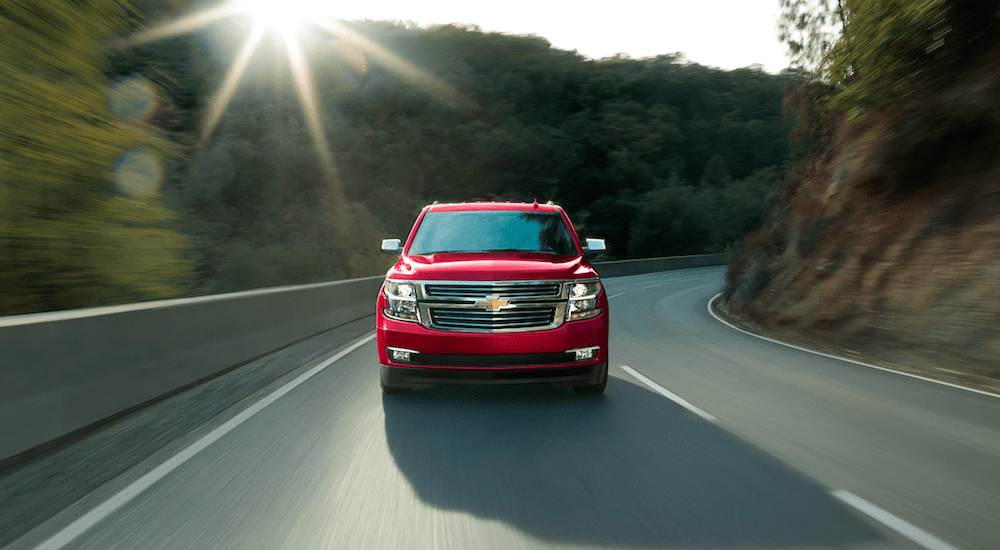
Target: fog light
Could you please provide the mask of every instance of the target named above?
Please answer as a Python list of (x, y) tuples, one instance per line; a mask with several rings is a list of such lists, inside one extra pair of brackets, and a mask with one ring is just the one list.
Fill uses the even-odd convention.
[(568, 353), (575, 353), (575, 361), (585, 361), (594, 360), (597, 356), (598, 350), (599, 352), (599, 347), (595, 346), (596, 347), (581, 348), (572, 350), (568, 350)]
[(396, 348), (387, 348), (388, 353), (390, 358), (393, 362), (411, 362), (411, 355), (419, 353), (412, 350)]

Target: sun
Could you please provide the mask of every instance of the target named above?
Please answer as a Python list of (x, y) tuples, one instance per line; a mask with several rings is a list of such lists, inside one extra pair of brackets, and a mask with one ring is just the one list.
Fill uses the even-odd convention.
[(238, 12), (251, 15), (257, 23), (274, 29), (283, 35), (293, 34), (306, 23), (321, 25), (332, 16), (330, 12), (330, 2), (319, 0), (231, 0), (232, 7)]
[[(275, 33), (280, 37), (287, 55), (297, 93), (311, 137), (325, 172), (335, 183), (340, 184), (321, 120), (320, 103), (298, 36), (300, 30), (307, 25), (349, 42), (353, 48), (338, 48), (334, 50), (355, 56), (360, 55), (369, 57), (407, 82), (451, 105), (469, 104), (454, 89), (342, 24), (330, 12), (331, 0), (230, 0), (214, 8), (190, 14), (158, 26), (140, 31), (122, 43), (121, 47), (143, 44), (196, 31), (230, 17), (250, 16), (253, 21), (250, 31), (242, 47), (210, 101), (200, 131), (200, 143), (204, 144), (211, 136), (222, 117), (241, 80), (246, 68), (263, 37), (269, 33)], [(363, 66), (368, 67), (368, 60), (363, 60)]]

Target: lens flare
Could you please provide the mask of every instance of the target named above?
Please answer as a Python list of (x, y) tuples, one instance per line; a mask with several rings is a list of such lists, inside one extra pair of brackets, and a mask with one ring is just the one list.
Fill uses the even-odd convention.
[(124, 119), (134, 121), (148, 121), (159, 105), (158, 96), (154, 87), (148, 80), (140, 76), (130, 76), (117, 80), (112, 86), (109, 93), (109, 105), (114, 114)]
[(126, 47), (144, 44), (189, 33), (206, 27), (222, 19), (236, 15), (246, 14), (237, 10), (235, 5), (231, 3), (212, 9), (188, 15), (158, 26), (138, 32), (123, 43), (117, 45), (121, 47)]
[(113, 182), (120, 191), (134, 198), (143, 199), (151, 198), (157, 195), (163, 179), (163, 167), (158, 158), (149, 153), (139, 150), (133, 150), (125, 153), (121, 156), (113, 172)]
[(369, 58), (382, 64), (405, 81), (453, 106), (466, 108), (473, 107), (472, 103), (464, 98), (453, 88), (384, 48), (380, 45), (368, 39), (331, 17), (326, 17), (315, 22), (318, 27), (332, 34), (345, 38), (368, 54)]

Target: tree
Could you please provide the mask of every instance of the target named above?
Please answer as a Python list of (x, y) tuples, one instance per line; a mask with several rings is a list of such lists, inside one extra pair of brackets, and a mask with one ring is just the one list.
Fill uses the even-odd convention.
[(826, 57), (822, 66), (824, 77), (839, 90), (831, 101), (831, 106), (844, 111), (859, 111), (866, 108), (891, 106), (907, 94), (940, 78), (941, 57), (946, 50), (942, 48), (951, 30), (947, 24), (945, 0), (844, 0), (851, 16), (842, 36)]
[(634, 219), (637, 208), (635, 204), (629, 201), (605, 195), (592, 203), (585, 218), (584, 228), (587, 236), (605, 238), (607, 242), (608, 249), (607, 254), (613, 258), (619, 259), (627, 257), (630, 232), (630, 220)]
[[(0, 289), (0, 315), (172, 297), (179, 291), (178, 280), (186, 274), (183, 237), (171, 228), (173, 213), (163, 205), (157, 186), (162, 176), (162, 161), (171, 148), (143, 122), (152, 90), (142, 80), (123, 80), (112, 91), (104, 72), (106, 61), (102, 46), (128, 26), (132, 13), (126, 4), (116, 0), (6, 0), (0, 8), (0, 95)], [(109, 104), (121, 114), (136, 118), (122, 118), (111, 112)]]
[(708, 186), (720, 188), (726, 185), (731, 179), (727, 166), (726, 158), (716, 152), (709, 160), (706, 164), (699, 182), (699, 185), (703, 187)]
[(651, 257), (702, 253), (710, 237), (710, 227), (705, 218), (698, 215), (692, 207), (694, 203), (694, 194), (690, 187), (667, 187), (646, 193), (641, 209), (632, 224), (629, 245), (629, 252), (632, 257)]
[(850, 12), (846, 5), (846, 0), (779, 0), (779, 14), (777, 26), (779, 40), (788, 46), (788, 54), (793, 66), (805, 75), (815, 76), (820, 74), (824, 58), (838, 40), (848, 25), (850, 18)]
[(990, 42), (984, 38), (997, 31), (996, 3), (954, 0), (782, 0), (778, 28), (779, 39), (788, 45), (790, 55), (803, 74), (837, 89), (829, 97), (828, 105), (835, 110), (856, 115), (867, 109), (888, 109), (917, 90), (948, 82), (962, 58)]
[[(687, 62), (678, 54), (646, 59), (611, 58), (595, 62), (554, 48), (541, 38), (484, 33), (473, 27), (446, 26), (424, 29), (385, 22), (348, 22), (351, 28), (427, 72), (463, 97), (460, 108), (438, 99), (371, 56), (360, 67), (348, 66), (334, 53), (348, 44), (318, 40), (319, 46), (305, 52), (324, 111), (323, 128), (343, 184), (343, 197), (329, 194), (280, 49), (259, 48), (210, 140), (170, 165), (169, 182), (183, 209), (183, 229), (196, 241), (197, 291), (208, 292), (374, 274), (365, 265), (387, 258), (377, 252), (378, 237), (404, 237), (421, 207), (429, 202), (484, 199), (557, 201), (593, 236), (608, 237), (615, 257), (630, 257), (631, 224), (653, 196), (648, 193), (668, 186), (682, 196), (680, 215), (697, 234), (666, 239), (690, 252), (707, 251), (723, 238), (715, 223), (729, 175), (735, 183), (788, 160), (787, 125), (781, 114), (782, 85), (792, 77), (770, 75), (754, 68), (724, 71)], [(118, 53), (109, 75), (141, 73), (164, 88), (179, 112), (170, 137), (178, 143), (195, 144), (195, 125), (240, 46), (239, 35), (204, 52), (207, 34), (183, 36)], [(709, 192), (683, 190), (697, 184), (714, 154), (721, 155)], [(637, 255), (668, 254), (667, 248), (634, 247)], [(740, 198), (734, 221), (754, 205)]]

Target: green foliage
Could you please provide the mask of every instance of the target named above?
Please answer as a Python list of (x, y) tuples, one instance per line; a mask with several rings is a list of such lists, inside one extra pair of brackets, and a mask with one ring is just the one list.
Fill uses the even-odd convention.
[[(144, 159), (164, 158), (172, 149), (144, 123), (120, 119), (110, 112), (103, 45), (127, 27), (133, 14), (117, 0), (5, 0), (0, 7), (0, 121), (0, 288), (0, 315), (163, 298), (176, 295), (188, 266), (182, 258), (186, 240), (172, 228), (174, 214), (148, 189), (131, 198), (112, 188), (112, 170), (127, 151), (145, 152)], [(118, 174), (126, 185), (143, 174), (126, 171)]]
[[(423, 29), (380, 22), (357, 22), (354, 29), (443, 79), (474, 108), (456, 108), (410, 85), (371, 59), (366, 73), (344, 75), (345, 67), (324, 57), (321, 47), (309, 58), (326, 111), (326, 127), (348, 204), (373, 219), (363, 240), (305, 249), (317, 255), (317, 261), (305, 270), (268, 268), (302, 255), (262, 254), (276, 243), (298, 251), (303, 234), (324, 235), (323, 216), (314, 206), (323, 186), (296, 99), (281, 82), (281, 57), (252, 66), (209, 145), (194, 153), (177, 187), (186, 206), (190, 231), (204, 236), (211, 252), (201, 257), (202, 288), (240, 288), (225, 281), (248, 256), (261, 263), (256, 275), (238, 278), (246, 284), (287, 284), (370, 273), (343, 270), (341, 258), (374, 255), (379, 237), (405, 237), (420, 207), (430, 202), (483, 199), (556, 201), (565, 206), (591, 236), (608, 237), (613, 257), (629, 257), (632, 224), (648, 192), (700, 182), (707, 167), (711, 168), (706, 181), (720, 194), (717, 200), (685, 203), (685, 208), (722, 209), (722, 191), (739, 186), (759, 171), (787, 162), (789, 124), (781, 115), (781, 87), (788, 80), (761, 72), (758, 67), (725, 72), (682, 62), (674, 55), (641, 60), (617, 58), (595, 62), (552, 48), (542, 39), (483, 33), (476, 29), (447, 26)], [(693, 244), (677, 241), (693, 251), (722, 246), (738, 237), (712, 227), (721, 222), (704, 211), (694, 215), (709, 236)], [(290, 210), (298, 211), (295, 232), (283, 230)], [(633, 254), (654, 254), (652, 250), (632, 246)], [(759, 209), (760, 202), (741, 204), (743, 208)], [(255, 251), (234, 253), (240, 246)]]
[(793, 66), (805, 76), (814, 77), (820, 73), (825, 57), (840, 37), (848, 25), (851, 15), (847, 0), (779, 0), (779, 14), (777, 27), (779, 40), (788, 46), (788, 52)]
[[(54, 166), (86, 165), (51, 185), (61, 193), (78, 185), (101, 202), (119, 204), (123, 218), (95, 218), (91, 206), (57, 205), (47, 217), (6, 217), (14, 227), (37, 229), (72, 214), (105, 231), (141, 250), (144, 273), (132, 265), (128, 282), (111, 278), (118, 272), (92, 274), (91, 266), (126, 264), (112, 255), (127, 245), (112, 245), (100, 259), (91, 253), (91, 244), (57, 252), (64, 267), (47, 280), (36, 275), (54, 263), (35, 249), (9, 265), (36, 267), (35, 272), (8, 270), (12, 281), (39, 281), (38, 297), (53, 288), (79, 289), (80, 299), (40, 308), (119, 301), (124, 296), (147, 297), (143, 285), (158, 281), (160, 296), (173, 293), (180, 277), (188, 292), (206, 293), (372, 275), (385, 271), (393, 259), (377, 252), (379, 237), (405, 237), (420, 207), (435, 200), (554, 200), (567, 208), (587, 236), (608, 237), (615, 258), (720, 250), (756, 219), (764, 191), (758, 175), (787, 163), (789, 122), (781, 116), (782, 87), (790, 78), (766, 74), (758, 66), (727, 72), (685, 62), (679, 54), (636, 60), (620, 57), (595, 62), (551, 47), (543, 38), (484, 33), (473, 27), (444, 26), (422, 29), (414, 25), (364, 21), (350, 24), (360, 33), (422, 69), (448, 87), (448, 93), (431, 93), (372, 57), (362, 65), (347, 63), (335, 53), (347, 45), (329, 37), (303, 33), (304, 50), (322, 103), (322, 123), (342, 184), (330, 186), (306, 126), (279, 38), (264, 37), (222, 119), (207, 141), (198, 140), (205, 111), (241, 46), (238, 24), (224, 33), (220, 26), (150, 44), (94, 54), (131, 20), (96, 10), (99, 23), (54, 0), (46, 0), (61, 16), (68, 14), (95, 31), (90, 47), (73, 51), (90, 57), (92, 76), (84, 116), (60, 115), (42, 132), (38, 116), (15, 107), (32, 136), (47, 135), (67, 149), (45, 157), (73, 160)], [(165, 93), (149, 121), (182, 147), (167, 165), (164, 193), (182, 214), (176, 221), (159, 201), (125, 199), (108, 186), (111, 168), (124, 150), (144, 149), (165, 159), (165, 143), (151, 137), (149, 125), (115, 119), (106, 110), (107, 80), (141, 74)], [(101, 151), (80, 151), (88, 139), (67, 139), (67, 118), (87, 121), (89, 132), (102, 132)], [(185, 243), (171, 228), (177, 227), (193, 243), (186, 253), (196, 268), (184, 277), (183, 262), (171, 263)], [(71, 70), (48, 77), (55, 89), (69, 90)], [(160, 20), (169, 17), (155, 1), (140, 0)], [(52, 247), (57, 238), (18, 240)], [(83, 233), (73, 229), (62, 233), (82, 244)], [(113, 11), (111, 0), (87, 0)], [(0, 186), (4, 202), (16, 186)], [(148, 218), (135, 217), (126, 207), (138, 207)], [(47, 164), (43, 159), (30, 167), (37, 173)], [(82, 268), (73, 258), (95, 258)], [(186, 12), (208, 4), (194, 0)], [(28, 205), (42, 200), (22, 193)], [(91, 278), (64, 285), (70, 277)], [(40, 150), (31, 145), (21, 155)]]
[(623, 258), (628, 255), (631, 226), (639, 206), (637, 201), (630, 196), (620, 197), (605, 195), (589, 205), (588, 209), (580, 215), (576, 221), (579, 230), (586, 234), (580, 237), (597, 236), (606, 239), (608, 256), (614, 258)]
[(728, 171), (726, 159), (721, 154), (715, 154), (710, 158), (703, 171), (700, 182), (700, 186), (723, 187), (731, 178)]
[(826, 94), (824, 108), (832, 113), (843, 112), (854, 118), (866, 111), (890, 109), (922, 89), (947, 81), (949, 69), (961, 55), (969, 53), (969, 45), (983, 38), (985, 30), (995, 26), (997, 15), (996, 3), (949, 0), (786, 0), (782, 0), (779, 21), (779, 39), (788, 45), (790, 55), (807, 78), (833, 87), (833, 93)]
[[(681, 183), (674, 177), (664, 186), (630, 199), (613, 201), (607, 197), (592, 206), (598, 207), (587, 216), (586, 230), (607, 229), (612, 242), (627, 240), (629, 256), (641, 257), (719, 252), (739, 243), (744, 235), (758, 226), (766, 198), (778, 181), (776, 171), (770, 168), (761, 170), (742, 180), (727, 179), (719, 185), (706, 185), (695, 188)], [(618, 228), (599, 213), (608, 210), (618, 214)], [(620, 236), (623, 220), (630, 220), (625, 237)]]
[(946, 23), (945, 0), (846, 0), (846, 8), (851, 14), (850, 21), (840, 39), (825, 58), (822, 67), (824, 75), (838, 89), (831, 101), (832, 108), (854, 114), (866, 109), (890, 106), (934, 78), (935, 58), (939, 55), (949, 28)]
[(652, 191), (646, 195), (632, 224), (629, 252), (633, 257), (649, 257), (692, 254), (702, 252), (710, 237), (711, 229), (699, 215), (699, 211), (695, 206), (696, 198), (694, 189), (686, 186), (672, 186)]
[(710, 224), (713, 229), (712, 242), (712, 250), (717, 251), (731, 244), (738, 245), (744, 235), (757, 228), (760, 223), (762, 211), (768, 197), (780, 182), (779, 173), (773, 168), (765, 168), (740, 181), (731, 182), (722, 189), (715, 207), (709, 210), (713, 216)]
[(794, 118), (795, 124), (790, 134), (790, 142), (792, 149), (792, 158), (802, 159), (819, 152), (828, 146), (834, 130), (834, 119), (830, 105), (831, 98), (836, 91), (834, 87), (819, 81), (810, 81), (788, 86), (784, 102), (784, 110)]

